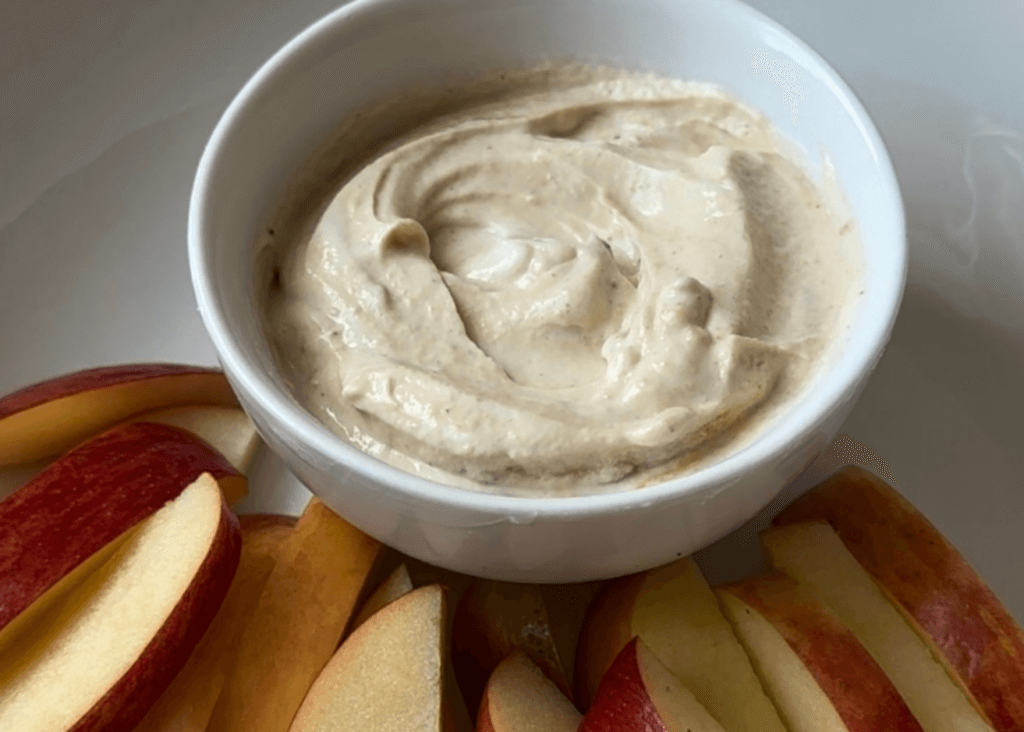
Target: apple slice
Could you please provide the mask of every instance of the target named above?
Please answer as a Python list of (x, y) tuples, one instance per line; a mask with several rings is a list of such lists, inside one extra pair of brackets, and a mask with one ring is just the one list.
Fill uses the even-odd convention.
[(938, 659), (852, 555), (826, 522), (793, 524), (768, 530), (761, 535), (772, 565), (804, 584), (836, 614), (885, 671), (926, 732), (981, 732), (991, 729), (979, 710), (975, 708), (965, 690), (955, 682)]
[(150, 422), (169, 425), (183, 429), (199, 437), (213, 447), (241, 472), (247, 470), (260, 443), (260, 438), (255, 426), (245, 412), (238, 408), (213, 405), (188, 405), (147, 412), (132, 419), (133, 422)]
[[(378, 586), (366, 601), (352, 624), (352, 631), (360, 626), (380, 609), (413, 590), (414, 584), (408, 565), (408, 559), (394, 569), (382, 583)], [(474, 726), (455, 678), (450, 658), (446, 654), (443, 671), (442, 728), (445, 732), (471, 732)], [(437, 574), (455, 575), (445, 570), (422, 571), (422, 567), (417, 567), (417, 578), (437, 584)], [(449, 620), (445, 630), (445, 647), (450, 647), (451, 623)], [(446, 587), (446, 598), (452, 594), (451, 589)]]
[(441, 732), (441, 709), (444, 624), (444, 596), (440, 586), (432, 585), (413, 591), (384, 607), (350, 635), (320, 674), (304, 699), (290, 728), (291, 732), (329, 732), (381, 730), (401, 730), (405, 732)]
[(273, 570), (241, 636), (237, 652), (210, 721), (209, 729), (219, 732), (284, 732), (314, 680), (334, 653), (382, 548), (379, 542), (357, 530), (314, 497), (301, 516), (287, 545)]
[(747, 656), (719, 608), (717, 600), (694, 562), (687, 557), (662, 567), (619, 579), (606, 585), (591, 606), (579, 643), (576, 669), (579, 695), (576, 700), (586, 709), (595, 696), (599, 682), (617, 655), (631, 638), (638, 636), (712, 715), (724, 727), (732, 732), (786, 732), (777, 712), (764, 692)]
[(206, 632), (184, 666), (133, 732), (204, 732), (234, 656), (241, 631), (290, 535), (295, 522), (293, 516), (271, 515), (240, 515), (242, 546), (238, 568), (227, 595)]
[(204, 474), (136, 529), (120, 548), (61, 603), (53, 606), (20, 633), (7, 635), (0, 644), (0, 729), (22, 732), (92, 732), (129, 732), (179, 671), (211, 621), (228, 590), (240, 556), (239, 526), (213, 477)]
[(563, 694), (570, 695), (570, 686), (554, 640), (545, 602), (537, 585), (512, 583), (480, 579), (473, 582), (463, 594), (456, 610), (452, 635), (452, 664), (466, 703), (470, 709), (478, 708), (489, 674), (516, 648), (522, 648), (533, 662), (553, 681)]
[(726, 615), (749, 654), (754, 666), (791, 732), (921, 732), (921, 727), (886, 674), (846, 627), (809, 591), (786, 574), (772, 573), (725, 585), (716, 590)]
[(477, 718), (476, 732), (518, 732), (523, 729), (535, 732), (576, 732), (582, 718), (579, 712), (547, 676), (531, 660), (521, 648), (514, 651), (496, 667), (487, 682)]
[[(474, 577), (432, 565), (411, 557), (405, 556), (404, 561), (407, 566), (414, 588), (435, 584), (441, 585), (445, 590), (446, 607), (457, 607), (462, 596), (475, 581)], [(475, 725), (473, 716), (470, 712), (456, 678), (450, 653), (445, 653), (443, 680), (444, 697), (442, 703), (442, 724), (446, 732), (472, 732)], [(455, 612), (446, 612), (445, 648), (451, 649)]]
[(599, 685), (595, 700), (579, 726), (579, 732), (725, 732), (723, 728), (696, 699), (693, 693), (682, 684), (638, 637), (633, 637), (614, 660)]
[(291, 515), (268, 513), (260, 514), (244, 514), (238, 516), (244, 542), (250, 547), (245, 550), (265, 556), (273, 556), (275, 562), (297, 522), (297, 517)]
[(386, 605), (413, 590), (412, 581), (405, 563), (402, 563), (377, 587), (364, 603), (352, 624), (353, 630), (363, 624), (367, 619)]
[(825, 520), (832, 526), (849, 551), (907, 616), (913, 626), (954, 674), (958, 675), (998, 732), (1024, 732), (1024, 633), (1004, 606), (948, 540), (902, 496), (881, 479), (860, 468), (848, 466), (798, 499), (776, 519), (777, 526), (811, 520)]
[(163, 407), (190, 404), (216, 404), (226, 406), (238, 406), (237, 400), (222, 371), (194, 366), (150, 363), (101, 367), (64, 375), (25, 388), (0, 398), (0, 466), (28, 462), (62, 453), (93, 435), (135, 414)]
[[(604, 581), (591, 581), (583, 583), (551, 584), (538, 585), (539, 591), (547, 612), (548, 620), (558, 656), (565, 670), (565, 678), (571, 682), (575, 679), (575, 664), (578, 643), (589, 608), (605, 583)], [(575, 701), (573, 694), (566, 694)], [(569, 690), (575, 692), (574, 686)]]
[(112, 554), (127, 531), (175, 497), (204, 471), (212, 474), (227, 495), (244, 493), (245, 479), (218, 453), (197, 437), (176, 428), (153, 424), (121, 425), (91, 440), (64, 456), (0, 504), (0, 639), (7, 631), (7, 626), (37, 602), (45, 604), (43, 595), (77, 583)]

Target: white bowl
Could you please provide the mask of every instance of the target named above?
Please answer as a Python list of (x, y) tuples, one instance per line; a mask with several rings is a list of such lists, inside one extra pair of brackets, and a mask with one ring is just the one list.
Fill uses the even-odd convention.
[[(802, 470), (836, 433), (881, 354), (893, 325), (906, 277), (907, 253), (902, 205), (893, 169), (877, 130), (850, 88), (815, 52), (768, 18), (734, 0), (435, 0), (355, 0), (312, 25), (272, 57), (241, 90), (217, 125), (200, 163), (191, 200), (188, 236), (193, 282), (201, 314), (226, 373), (267, 443), (314, 493), (359, 528), (411, 556), (469, 574), (514, 581), (567, 582), (610, 577), (658, 565), (705, 546), (752, 516)], [(805, 152), (812, 172), (827, 150), (858, 220), (863, 243), (866, 295), (832, 367), (781, 419), (742, 450), (695, 473), (636, 490), (568, 498), (516, 498), (452, 488), (401, 472), (344, 443), (295, 401), (275, 367), (258, 317), (253, 246), (268, 210), (290, 175), (343, 117), (369, 102), (414, 86), (565, 57), (716, 83), (769, 116), (781, 132)]]

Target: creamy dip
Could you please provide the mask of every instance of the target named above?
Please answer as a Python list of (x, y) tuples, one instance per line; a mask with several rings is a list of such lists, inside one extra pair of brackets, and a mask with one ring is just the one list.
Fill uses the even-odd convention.
[(375, 457), (442, 482), (516, 492), (551, 494), (633, 486), (705, 464), (741, 444), (801, 394), (836, 343), (859, 284), (859, 248), (853, 223), (831, 210), (801, 167), (784, 155), (768, 119), (709, 86), (591, 67), (560, 66), (492, 77), (430, 96), (420, 92), (404, 122), (402, 99), (365, 111), (348, 130), (349, 143), (376, 127), (397, 130), (396, 138), (362, 146), (363, 158), (349, 149), (330, 171), (341, 187), (319, 194), (323, 204), (268, 229), (263, 256), (273, 271), (264, 312), (269, 340), (298, 399), (338, 435)]

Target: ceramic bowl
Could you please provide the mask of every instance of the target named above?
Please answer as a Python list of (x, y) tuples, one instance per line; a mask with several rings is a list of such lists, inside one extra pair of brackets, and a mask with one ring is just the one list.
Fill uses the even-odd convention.
[[(191, 269), (199, 309), (229, 380), (268, 444), (310, 489), (354, 525), (411, 556), (469, 574), (513, 581), (570, 582), (615, 576), (661, 564), (705, 546), (752, 516), (794, 478), (836, 434), (881, 354), (893, 325), (906, 278), (907, 252), (902, 204), (892, 165), (875, 126), (850, 88), (812, 49), (770, 19), (733, 0), (432, 0), (356, 0), (334, 11), (301, 33), (264, 64), (233, 100), (214, 131), (200, 163), (191, 200), (188, 237)], [(773, 426), (736, 453), (693, 473), (637, 490), (558, 498), (515, 498), (444, 486), (395, 469), (344, 443), (295, 401), (276, 367), (260, 324), (254, 251), (258, 231), (286, 181), (343, 117), (365, 105), (413, 87), (472, 77), (500, 68), (521, 67), (553, 58), (594, 62), (714, 83), (769, 116), (781, 134), (802, 151), (812, 177), (821, 178), (827, 153), (859, 224), (864, 252), (864, 299), (845, 330), (835, 362)]]

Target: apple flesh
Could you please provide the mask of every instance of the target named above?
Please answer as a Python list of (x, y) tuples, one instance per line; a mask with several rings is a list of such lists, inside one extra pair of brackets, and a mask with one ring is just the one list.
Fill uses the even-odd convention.
[(620, 651), (632, 637), (639, 636), (643, 642), (693, 694), (721, 725), (732, 732), (786, 732), (777, 712), (765, 693), (746, 654), (719, 608), (717, 600), (694, 562), (685, 558), (659, 568), (613, 581), (606, 586), (592, 604), (579, 642), (576, 668), (578, 701), (585, 709), (594, 698), (600, 680)]
[(30, 386), (0, 398), (0, 466), (30, 462), (62, 453), (95, 434), (136, 414), (164, 407), (191, 404), (209, 404), (238, 407), (237, 400), (222, 372), (218, 370), (194, 366), (150, 363), (103, 367), (67, 374)]
[(354, 528), (314, 497), (300, 517), (258, 600), (238, 642), (238, 649), (211, 718), (209, 728), (221, 732), (285, 732), (309, 688), (334, 653), (351, 618), (366, 581), (382, 551), (380, 543)]
[(952, 544), (907, 500), (881, 479), (860, 468), (850, 466), (842, 470), (798, 499), (776, 519), (776, 526), (812, 520), (827, 520), (848, 550), (906, 615), (914, 628), (966, 686), (998, 732), (1024, 732), (1024, 633), (1003, 605)]
[[(464, 575), (430, 566), (409, 558), (405, 557), (367, 599), (352, 623), (352, 630), (360, 626), (370, 617), (386, 605), (413, 590), (416, 585), (439, 584), (445, 587), (446, 600), (454, 594), (448, 582), (464, 587), (471, 580)], [(445, 655), (443, 671), (442, 728), (445, 732), (472, 732), (474, 725), (455, 677), (449, 653)], [(452, 627), (451, 614), (446, 612), (445, 647), (450, 648)], [(387, 566), (390, 562), (381, 560), (381, 568)], [(415, 568), (410, 571), (410, 564)], [(441, 577), (446, 581), (440, 582)], [(393, 555), (401, 559), (400, 555)]]
[(140, 525), (113, 555), (65, 598), (17, 634), (8, 634), (0, 644), (0, 729), (24, 732), (130, 732), (181, 668), (212, 620), (228, 589), (238, 563), (240, 544), (238, 524), (211, 475), (203, 474), (169, 503)]
[[(406, 555), (404, 560), (415, 588), (436, 584), (444, 587), (446, 607), (457, 607), (461, 598), (477, 578), (450, 570), (434, 566)], [(444, 697), (442, 704), (442, 722), (445, 732), (471, 732), (474, 728), (475, 722), (456, 678), (450, 653), (445, 653), (443, 680)], [(451, 649), (455, 615), (455, 612), (445, 612), (446, 623), (444, 644), (446, 649)]]
[(762, 541), (773, 566), (802, 583), (830, 608), (874, 658), (890, 678), (925, 732), (982, 732), (992, 729), (963, 688), (947, 673), (946, 669), (870, 576), (850, 553), (829, 525), (823, 521), (792, 524), (771, 529), (762, 534)]
[(246, 472), (261, 441), (254, 424), (245, 412), (238, 408), (213, 405), (189, 405), (146, 412), (130, 421), (137, 422), (150, 422), (168, 425), (188, 431), (206, 442), (223, 455), (239, 472)]
[(531, 730), (535, 732), (576, 732), (582, 719), (580, 713), (548, 677), (531, 660), (522, 648), (514, 651), (498, 665), (488, 679), (482, 698), (476, 726), (477, 732), (518, 732), (522, 730)]
[(729, 584), (716, 589), (726, 615), (749, 654), (758, 673), (791, 732), (874, 732), (885, 729), (894, 732), (921, 732), (921, 727), (886, 674), (850, 631), (813, 595), (789, 576), (779, 573), (772, 573)]
[(693, 693), (678, 680), (639, 638), (630, 640), (615, 659), (602, 679), (594, 701), (579, 727), (579, 732), (725, 732), (723, 728), (696, 699)]
[[(156, 410), (129, 420), (133, 422), (148, 422), (167, 425), (187, 431), (203, 440), (220, 453), (240, 472), (244, 473), (250, 465), (261, 440), (254, 424), (241, 409), (220, 406), (195, 405)], [(0, 501), (26, 484), (49, 466), (53, 461), (48, 458), (32, 462), (0, 468)], [(226, 495), (230, 506), (244, 497), (244, 486), (240, 485), (236, 495)]]
[(456, 610), (452, 635), (452, 662), (457, 680), (469, 709), (478, 708), (489, 675), (516, 648), (522, 648), (528, 656), (567, 697), (570, 693), (570, 685), (556, 647), (544, 600), (537, 585), (512, 583), (480, 579), (474, 581), (463, 594)]
[(295, 521), (294, 517), (270, 514), (240, 516), (242, 547), (238, 567), (230, 588), (214, 619), (184, 666), (133, 732), (204, 732), (234, 656), (241, 632), (291, 534)]
[(200, 473), (209, 472), (227, 494), (244, 492), (245, 478), (219, 454), (193, 435), (169, 426), (152, 424), (121, 425), (89, 441), (64, 456), (0, 504), (0, 639), (7, 631), (7, 626), (50, 593), (78, 583), (114, 552), (127, 531), (181, 493)]
[(405, 732), (440, 732), (442, 728), (442, 681), (444, 625), (444, 599), (441, 587), (432, 584), (402, 596), (373, 615), (347, 638), (310, 688), (290, 727), (291, 732), (357, 732), (401, 730)]
[(367, 619), (386, 605), (413, 590), (412, 581), (405, 563), (402, 563), (375, 589), (363, 604), (358, 614), (352, 622), (352, 630), (363, 624)]

